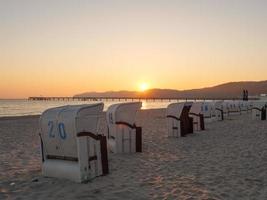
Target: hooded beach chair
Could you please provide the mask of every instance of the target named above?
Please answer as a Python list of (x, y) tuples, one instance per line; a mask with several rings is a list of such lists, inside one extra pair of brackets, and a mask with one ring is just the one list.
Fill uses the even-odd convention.
[(248, 103), (247, 104), (248, 112), (252, 112), (253, 105), (254, 101), (250, 100), (246, 102)]
[(205, 129), (204, 122), (204, 117), (201, 110), (203, 103), (204, 102), (194, 102), (190, 109), (189, 114), (189, 116), (193, 118), (193, 130), (196, 131), (200, 131)]
[(223, 104), (223, 101), (215, 101), (214, 105), (215, 109), (215, 117), (217, 121), (221, 121), (224, 120)]
[(209, 102), (205, 101), (202, 103), (201, 110), (201, 115), (202, 113), (204, 117), (204, 121), (208, 123), (210, 122), (214, 122), (212, 121), (216, 120), (215, 105), (215, 103), (213, 102)]
[(240, 115), (241, 114), (240, 101), (229, 101), (230, 105), (229, 103), (230, 106), (229, 113), (229, 115)]
[(229, 101), (223, 101), (222, 103), (222, 107), (224, 119), (228, 117), (231, 109), (231, 102)]
[(122, 103), (111, 105), (106, 112), (106, 116), (108, 128), (108, 142), (111, 152), (116, 153), (129, 153), (142, 152), (142, 128), (136, 126), (135, 121), (137, 111), (139, 111), (142, 106), (142, 102), (131, 102), (127, 103)]
[(103, 103), (99, 103), (97, 104), (64, 106), (50, 109), (44, 111), (40, 118), (40, 132), (42, 155), (42, 173), (44, 176), (51, 177), (66, 178), (78, 182), (84, 182), (92, 179), (98, 176), (108, 174), (107, 146), (106, 137), (98, 134), (99, 122), (100, 116), (102, 113), (103, 107)]
[(248, 101), (239, 101), (240, 110), (241, 114), (245, 114), (249, 112), (249, 105)]
[(252, 114), (252, 119), (255, 120), (266, 120), (266, 109), (267, 105), (266, 102), (262, 101), (255, 101), (254, 103), (253, 101)]
[(192, 102), (182, 102), (180, 103), (173, 103), (168, 105), (166, 112), (167, 124), (168, 132), (168, 136), (171, 137), (182, 137), (186, 135), (186, 134), (193, 133), (193, 119), (189, 117), (189, 111), (192, 105)]

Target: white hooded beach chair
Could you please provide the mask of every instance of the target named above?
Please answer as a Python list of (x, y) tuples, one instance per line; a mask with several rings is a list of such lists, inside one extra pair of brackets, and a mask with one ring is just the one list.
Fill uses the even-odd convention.
[(228, 113), (227, 112), (228, 116), (230, 116), (233, 110), (233, 101), (232, 100), (229, 100), (225, 101), (225, 102), (227, 106), (227, 111)]
[(103, 109), (103, 103), (97, 103), (99, 104), (61, 106), (63, 107), (52, 108), (44, 111), (40, 118), (40, 132), (42, 151), (42, 173), (44, 176), (51, 177), (66, 178), (78, 182), (84, 182), (101, 175), (108, 174), (107, 148), (106, 137), (98, 134), (99, 123), (100, 115)]
[(229, 115), (240, 115), (241, 113), (240, 102), (238, 101), (229, 101), (229, 107), (230, 105), (229, 110)]
[(243, 101), (243, 108), (241, 108), (241, 112), (244, 113), (250, 113), (251, 112), (253, 107), (253, 102), (255, 102), (251, 100), (249, 101)]
[(255, 120), (266, 120), (266, 106), (267, 108), (266, 104), (267, 106), (266, 102), (262, 101), (256, 101), (253, 103), (252, 112), (252, 119)]
[(202, 113), (201, 108), (203, 104), (203, 102), (194, 102), (191, 108), (190, 107), (189, 116), (193, 118), (193, 130), (196, 131), (200, 131), (205, 129), (204, 122), (204, 117)]
[(224, 115), (224, 119), (228, 117), (231, 109), (231, 102), (229, 101), (223, 101), (222, 105), (223, 115), (224, 113), (223, 117)]
[(184, 136), (189, 133), (193, 133), (193, 119), (191, 118), (189, 118), (189, 111), (192, 105), (192, 102), (183, 102), (179, 103), (173, 103), (168, 105), (166, 112), (167, 124), (168, 132), (168, 136), (171, 137), (180, 137)]
[(245, 114), (249, 112), (249, 105), (248, 101), (239, 101), (240, 110), (241, 114)]
[(214, 105), (215, 109), (215, 117), (217, 121), (221, 121), (224, 120), (224, 116), (223, 105), (223, 101), (216, 101)]
[(204, 117), (204, 121), (208, 123), (213, 122), (215, 119), (216, 121), (215, 105), (215, 103), (213, 102), (209, 102), (205, 101), (202, 103), (201, 110), (201, 115), (202, 113)]
[(130, 102), (128, 103), (122, 103), (111, 105), (106, 112), (106, 116), (108, 128), (108, 142), (110, 149), (113, 153), (127, 153), (142, 152), (142, 128), (136, 126), (135, 121), (137, 111), (142, 107), (142, 102)]
[(247, 105), (248, 113), (251, 112), (252, 112), (252, 108), (253, 108), (254, 101), (250, 100), (248, 102), (247, 100)]

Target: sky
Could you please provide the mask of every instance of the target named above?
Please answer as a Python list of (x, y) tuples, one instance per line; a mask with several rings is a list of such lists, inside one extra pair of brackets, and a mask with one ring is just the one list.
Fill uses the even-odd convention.
[(79, 93), (92, 91), (129, 90), (140, 90), (146, 85), (150, 88), (188, 89), (206, 87), (232, 81), (259, 80), (267, 80), (267, 0), (159, 0), (62, 0), (0, 0), (0, 98), (26, 98), (30, 96), (71, 96)]

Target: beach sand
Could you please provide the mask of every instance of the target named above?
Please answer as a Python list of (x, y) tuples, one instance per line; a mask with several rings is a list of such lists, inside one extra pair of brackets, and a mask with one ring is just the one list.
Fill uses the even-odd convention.
[[(232, 116), (226, 120), (206, 124), (206, 130), (180, 138), (168, 138), (164, 108), (155, 110), (144, 110), (138, 113), (137, 124), (143, 126), (143, 152), (129, 155), (109, 155), (110, 174), (97, 178), (86, 184), (80, 184), (61, 179), (41, 177), (41, 162), (38, 131), (38, 116), (4, 118), (0, 118), (0, 199), (100, 199), (128, 199), (179, 199), (183, 200), (204, 199), (218, 199), (267, 200), (267, 121), (252, 121), (250, 113), (240, 116)], [(104, 113), (101, 123), (101, 132), (106, 131)]]

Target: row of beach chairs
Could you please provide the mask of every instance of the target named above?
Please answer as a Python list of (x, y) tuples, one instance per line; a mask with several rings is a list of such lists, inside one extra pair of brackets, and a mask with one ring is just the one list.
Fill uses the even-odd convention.
[[(106, 118), (108, 130), (105, 134), (99, 134), (100, 119), (103, 112), (104, 103), (81, 105), (71, 105), (48, 109), (40, 116), (40, 130), (42, 161), (42, 175), (49, 177), (55, 177), (69, 179), (78, 182), (85, 182), (99, 176), (109, 174), (108, 153), (129, 153), (142, 152), (142, 128), (135, 125), (136, 114), (141, 108), (142, 102), (131, 102), (111, 105), (106, 112)], [(215, 101), (213, 102), (187, 102), (173, 103), (168, 106), (166, 110), (166, 114), (168, 133), (168, 137), (181, 137), (194, 132), (200, 131), (205, 129), (205, 123), (226, 119), (230, 115), (246, 113), (252, 112), (252, 119), (266, 119), (266, 102), (230, 101)]]
[(266, 114), (267, 102), (263, 101), (232, 101), (217, 101), (207, 102), (209, 101), (201, 102), (189, 102), (173, 103), (168, 106), (166, 112), (168, 132), (168, 137), (182, 137), (187, 135), (196, 131), (200, 131), (205, 129), (205, 123), (209, 123), (215, 121), (220, 121), (228, 118), (233, 115), (239, 115), (251, 112), (252, 114), (252, 119), (257, 120), (266, 120)]

